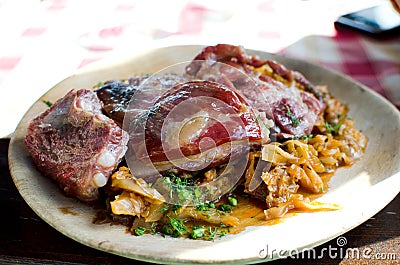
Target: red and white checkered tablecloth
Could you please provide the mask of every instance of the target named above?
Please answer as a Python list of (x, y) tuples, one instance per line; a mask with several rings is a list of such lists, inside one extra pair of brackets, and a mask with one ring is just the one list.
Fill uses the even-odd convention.
[(385, 97), (395, 105), (400, 108), (400, 36), (389, 40), (378, 40), (364, 37), (352, 32), (347, 32), (343, 33), (338, 32), (333, 36), (308, 36), (293, 44), (285, 48), (280, 52), (286, 55), (316, 63), (345, 74), (374, 90)]
[(222, 0), (218, 1), (204, 0), (168, 1), (112, 0), (22, 0), (18, 1), (0, 0), (0, 90), (2, 94), (0, 98), (0, 115), (2, 122), (0, 129), (0, 137), (11, 133), (24, 113), (34, 101), (55, 84), (81, 67), (89, 63), (112, 55), (117, 52), (122, 53), (153, 46), (195, 44), (214, 45), (218, 43), (228, 43), (270, 52), (277, 52), (323, 65), (348, 75), (380, 93), (400, 108), (400, 36), (394, 39), (381, 41), (370, 39), (354, 33), (339, 33), (334, 30), (333, 22), (339, 15), (384, 2), (384, 0), (307, 0), (255, 0), (246, 2)]

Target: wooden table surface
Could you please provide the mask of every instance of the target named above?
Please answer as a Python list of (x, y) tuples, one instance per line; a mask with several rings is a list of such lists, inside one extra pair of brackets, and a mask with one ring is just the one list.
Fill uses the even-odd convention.
[[(0, 205), (2, 213), (0, 219), (0, 264), (150, 264), (148, 263), (131, 260), (89, 248), (66, 237), (43, 221), (32, 211), (19, 194), (10, 175), (7, 158), (9, 139), (0, 139)], [(343, 235), (315, 248), (315, 258), (309, 253), (303, 257), (278, 260), (267, 263), (272, 265), (277, 264), (400, 264), (400, 194), (393, 201), (377, 214), (359, 226)], [(338, 240), (347, 241), (341, 247)], [(346, 250), (350, 256), (345, 257)]]

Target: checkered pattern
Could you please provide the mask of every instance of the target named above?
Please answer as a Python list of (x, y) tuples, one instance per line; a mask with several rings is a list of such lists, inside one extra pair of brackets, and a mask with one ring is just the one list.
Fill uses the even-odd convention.
[[(8, 124), (0, 129), (0, 137), (11, 132), (29, 105), (53, 85), (81, 67), (110, 55), (116, 51), (129, 51), (146, 47), (157, 42), (157, 46), (168, 45), (197, 44), (213, 45), (219, 43), (228, 43), (270, 52), (280, 52), (289, 56), (321, 64), (346, 74), (375, 90), (400, 108), (400, 37), (394, 40), (380, 41), (365, 38), (356, 34), (340, 34), (335, 31), (333, 22), (339, 15), (373, 5), (382, 1), (376, 0), (327, 0), (323, 1), (279, 0), (256, 0), (248, 2), (225, 0), (216, 1), (194, 0), (173, 2), (168, 1), (116, 0), (45, 0), (41, 1), (23, 0), (18, 1), (0, 0), (0, 87), (2, 94), (0, 98), (0, 114), (3, 124)], [(19, 98), (19, 104), (15, 105), (9, 98)]]
[(282, 53), (288, 56), (310, 61), (330, 68), (345, 74), (381, 94), (398, 107), (400, 107), (400, 36), (389, 40), (377, 40), (361, 36), (352, 32), (338, 33), (334, 36), (310, 36), (303, 39), (282, 50)]

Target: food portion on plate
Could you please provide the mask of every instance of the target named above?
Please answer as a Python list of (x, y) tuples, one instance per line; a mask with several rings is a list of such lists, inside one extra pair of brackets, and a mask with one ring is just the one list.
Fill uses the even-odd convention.
[(182, 73), (141, 74), (122, 80), (110, 80), (96, 85), (91, 89), (73, 90), (31, 121), (25, 139), (26, 145), (36, 167), (42, 174), (55, 180), (66, 194), (84, 201), (96, 200), (103, 203), (104, 208), (94, 219), (96, 223), (112, 222), (127, 225), (132, 234), (158, 233), (169, 236), (208, 240), (231, 233), (237, 233), (249, 226), (273, 224), (291, 212), (335, 210), (340, 206), (312, 200), (327, 191), (329, 179), (338, 167), (352, 165), (362, 156), (367, 144), (367, 138), (354, 127), (354, 121), (347, 116), (348, 108), (331, 95), (326, 86), (313, 84), (297, 70), (290, 70), (278, 62), (249, 55), (243, 47), (223, 44), (204, 48), (190, 63), (186, 63)]
[(25, 143), (34, 162), (39, 171), (55, 180), (66, 194), (74, 196), (85, 201), (99, 199), (98, 188), (104, 186), (113, 171), (122, 159), (126, 151), (129, 136), (111, 119), (102, 114), (102, 104), (93, 90), (81, 90), (75, 91), (71, 90), (70, 92), (44, 112), (30, 122), (25, 139)]

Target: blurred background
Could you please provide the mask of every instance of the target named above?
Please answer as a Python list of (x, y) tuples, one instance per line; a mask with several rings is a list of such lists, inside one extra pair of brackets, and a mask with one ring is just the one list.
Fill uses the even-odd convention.
[(334, 26), (334, 21), (341, 15), (387, 2), (383, 0), (270, 0), (228, 1), (194, 0), (190, 1), (88, 0), (0, 0), (0, 113), (1, 117), (0, 136), (6, 136), (13, 132), (23, 114), (37, 99), (55, 84), (89, 63), (119, 54), (130, 53), (154, 47), (191, 44), (214, 45), (218, 43), (227, 43), (275, 53), (281, 53), (317, 63), (347, 74), (377, 91), (395, 104), (400, 105), (400, 96), (397, 92), (400, 81), (400, 40), (398, 36), (390, 39), (379, 40), (353, 32), (338, 32)]

